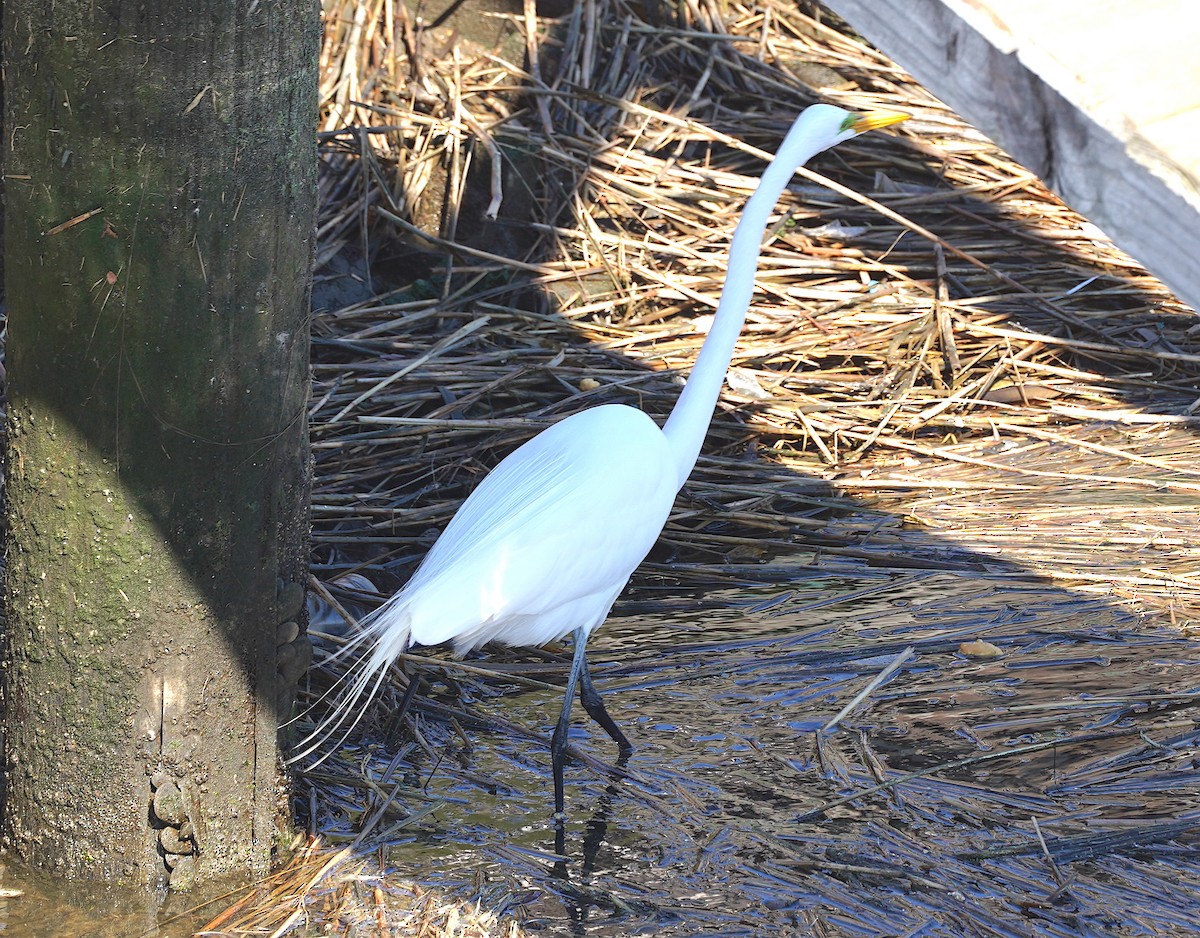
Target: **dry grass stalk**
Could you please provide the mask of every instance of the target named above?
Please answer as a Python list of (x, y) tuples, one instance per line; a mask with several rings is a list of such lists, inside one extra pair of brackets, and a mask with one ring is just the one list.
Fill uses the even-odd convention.
[(406, 935), (445, 938), (519, 938), (523, 933), (514, 922), (501, 922), (496, 915), (478, 906), (458, 902), (406, 881), (369, 874), (367, 861), (356, 860), (350, 847), (331, 854), (319, 840), (313, 840), (301, 848), (287, 865), (269, 879), (246, 890), (245, 894), (195, 933), (199, 936), (269, 936), (277, 938), (290, 934), (312, 934), (315, 926), (325, 935), (381, 936)]

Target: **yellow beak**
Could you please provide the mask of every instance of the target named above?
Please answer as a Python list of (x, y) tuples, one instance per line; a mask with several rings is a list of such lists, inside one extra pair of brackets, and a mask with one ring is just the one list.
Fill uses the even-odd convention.
[(868, 111), (856, 115), (851, 123), (851, 129), (858, 133), (862, 133), (888, 126), (910, 119), (911, 115), (903, 112), (885, 111)]

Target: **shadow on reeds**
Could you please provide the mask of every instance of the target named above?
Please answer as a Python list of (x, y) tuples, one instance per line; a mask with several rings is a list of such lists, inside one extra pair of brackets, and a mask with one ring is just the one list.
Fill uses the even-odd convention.
[[(469, 489), (500, 457), (560, 415), (603, 401), (624, 401), (665, 417), (678, 385), (657, 363), (685, 370), (700, 325), (691, 318), (715, 300), (721, 246), (758, 163), (720, 145), (712, 127), (768, 147), (806, 99), (794, 86), (806, 58), (853, 81), (829, 100), (909, 109), (918, 115), (903, 142), (871, 137), (816, 164), (938, 236), (934, 243), (808, 182), (764, 253), (760, 294), (708, 446), (660, 543), (594, 642), (598, 680), (638, 749), (624, 768), (590, 727), (577, 726), (566, 841), (553, 844), (546, 745), (567, 660), (554, 650), (490, 651), (464, 667), (420, 654), (405, 663), (428, 684), (403, 728), (387, 727), (404, 689), (389, 686), (368, 730), (299, 781), (311, 829), (381, 859), (388, 870), (476, 901), (529, 929), (594, 934), (1046, 934), (1187, 932), (1200, 911), (1186, 886), (1197, 878), (1196, 723), (1195, 556), (1187, 533), (1199, 522), (1189, 408), (1197, 374), (1191, 315), (992, 148), (859, 42), (794, 9), (770, 3), (769, 66), (734, 51), (729, 29), (758, 38), (763, 22), (645, 21), (616, 1), (578, 4), (556, 27), (520, 109), (488, 89), (511, 86), (517, 73), (485, 55), (460, 55), (456, 97), (489, 118), (488, 146), (521, 171), (504, 176), (505, 205), (526, 180), (524, 204), (564, 210), (502, 218), (498, 243), (475, 212), (456, 214), (463, 237), (395, 256), (386, 270), (398, 292), (316, 316), (314, 405), (316, 574), (341, 602), (371, 604), (336, 581), (363, 572), (383, 594), (400, 585)], [(355, 198), (327, 227), (372, 252), (397, 251), (387, 226), (418, 238), (421, 209), (402, 150), (461, 167), (464, 150), (435, 149), (463, 127), (419, 107), (409, 130), (341, 167), (380, 209), (366, 238)], [(474, 196), (492, 186), (486, 166), (475, 165)], [(533, 231), (538, 253), (505, 259)], [(381, 103), (368, 115), (380, 125), (398, 116)], [(438, 191), (462, 194), (465, 171)]]

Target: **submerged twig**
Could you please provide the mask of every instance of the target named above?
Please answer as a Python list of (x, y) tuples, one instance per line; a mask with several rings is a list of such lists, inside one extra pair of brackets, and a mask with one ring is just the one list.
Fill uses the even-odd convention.
[(840, 710), (822, 727), (821, 732), (828, 733), (841, 722), (843, 718), (857, 707), (879, 687), (883, 685), (904, 663), (913, 657), (914, 649), (910, 646), (898, 654), (874, 677)]

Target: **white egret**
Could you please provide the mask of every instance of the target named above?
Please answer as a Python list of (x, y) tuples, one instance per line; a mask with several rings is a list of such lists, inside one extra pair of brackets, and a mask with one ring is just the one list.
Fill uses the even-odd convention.
[(626, 753), (633, 747), (608, 714), (590, 676), (584, 651), (589, 634), (604, 621), (617, 597), (660, 534), (676, 496), (696, 462), (752, 296), (761, 241), (773, 207), (795, 171), (817, 153), (867, 131), (901, 122), (909, 115), (891, 112), (854, 113), (819, 103), (800, 114), (746, 204), (730, 246), (727, 276), (711, 327), (677, 403), (662, 429), (641, 410), (621, 404), (600, 405), (568, 417), (532, 438), (500, 462), (463, 503), (409, 582), (361, 623), (361, 631), (337, 656), (356, 656), (332, 710), (307, 739), (297, 759), (320, 747), (348, 722), (353, 728), (392, 664), (411, 644), (434, 645), (450, 641), (458, 655), (492, 641), (515, 646), (537, 646), (573, 633), (574, 651), (561, 712), (551, 740), (556, 813), (564, 812), (563, 773), (571, 708), (577, 685), (584, 708)]

